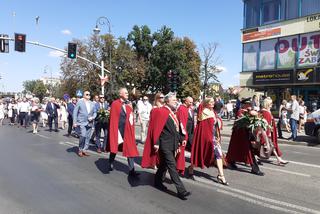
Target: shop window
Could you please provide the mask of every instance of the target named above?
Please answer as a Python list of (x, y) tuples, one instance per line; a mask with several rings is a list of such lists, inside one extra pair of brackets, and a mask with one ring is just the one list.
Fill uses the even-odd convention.
[[(285, 11), (284, 13), (286, 21), (288, 19), (292, 19), (300, 17), (299, 16), (299, 1), (301, 0), (282, 0), (281, 6)], [(281, 11), (283, 11), (282, 9)]]
[(242, 70), (245, 71), (253, 71), (257, 70), (257, 58), (259, 46), (259, 42), (254, 42), (252, 43), (248, 43), (243, 45), (243, 66)]
[(269, 40), (261, 41), (260, 55), (259, 59), (259, 70), (262, 70), (275, 69), (275, 53), (276, 55), (275, 48), (274, 48), (277, 42), (277, 39), (271, 39), (273, 40)]
[(320, 13), (320, 1), (318, 0), (301, 0), (301, 9), (302, 9), (301, 13), (303, 13), (300, 15), (305, 16), (313, 14)]

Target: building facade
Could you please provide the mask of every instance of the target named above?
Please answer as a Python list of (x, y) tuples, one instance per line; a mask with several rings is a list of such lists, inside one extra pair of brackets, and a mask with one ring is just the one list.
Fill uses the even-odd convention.
[(290, 95), (294, 94), (302, 98), (310, 109), (312, 103), (316, 103), (320, 108), (320, 0), (243, 0), (244, 6), (244, 20), (241, 38), (243, 46), (242, 63), (242, 71), (240, 74), (240, 85), (264, 92), (274, 100), (277, 105), (284, 99), (290, 99)]

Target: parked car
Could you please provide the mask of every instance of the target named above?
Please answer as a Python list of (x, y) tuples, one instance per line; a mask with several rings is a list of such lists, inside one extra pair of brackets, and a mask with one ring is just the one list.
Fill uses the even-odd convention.
[(307, 115), (307, 120), (304, 126), (305, 126), (305, 131), (306, 135), (315, 136), (320, 144), (320, 109), (318, 109), (318, 110), (311, 113)]

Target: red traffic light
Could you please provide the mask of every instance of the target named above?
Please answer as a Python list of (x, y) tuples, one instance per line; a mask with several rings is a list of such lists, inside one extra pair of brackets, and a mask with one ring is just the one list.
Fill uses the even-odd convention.
[(15, 33), (15, 51), (21, 52), (25, 52), (26, 46), (26, 36), (25, 34), (21, 34)]

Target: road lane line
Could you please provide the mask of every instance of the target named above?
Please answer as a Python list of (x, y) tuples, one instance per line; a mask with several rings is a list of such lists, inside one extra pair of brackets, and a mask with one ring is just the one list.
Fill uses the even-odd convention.
[[(236, 193), (240, 194), (245, 195), (249, 197), (257, 199), (257, 200), (249, 199), (245, 199), (245, 197), (240, 195), (238, 198), (241, 196), (244, 200), (248, 200), (255, 201), (254, 204), (255, 203), (262, 206), (266, 201), (280, 206), (288, 207), (294, 209), (303, 211), (305, 213), (320, 214), (320, 211), (315, 210), (297, 205), (281, 201), (268, 198), (244, 191), (239, 189), (233, 188), (229, 186), (223, 186), (220, 184), (215, 183), (207, 179), (196, 177), (196, 181), (198, 181), (199, 182), (195, 182), (189, 179), (183, 178), (180, 179), (184, 181), (191, 184), (203, 185), (204, 187), (213, 186), (217, 187), (217, 189), (224, 189), (225, 191), (230, 190), (228, 191), (234, 192), (229, 194), (236, 194)], [(67, 142), (59, 142), (59, 144), (69, 146), (78, 146), (78, 144), (77, 143)], [(106, 158), (106, 154), (100, 154), (89, 150), (88, 152), (93, 155), (94, 155)], [(123, 161), (123, 163), (126, 163), (127, 159), (127, 158), (120, 155), (118, 155), (117, 157), (118, 161), (119, 159)], [(290, 210), (285, 209), (280, 211), (284, 211), (291, 213), (300, 213)], [(156, 172), (152, 169), (145, 169), (143, 170), (147, 171), (155, 173)], [(268, 207), (272, 206), (276, 209), (283, 209), (280, 207), (278, 207), (274, 205), (271, 205)], [(136, 164), (135, 166), (138, 168), (142, 169), (140, 165)], [(258, 200), (262, 201), (263, 202), (256, 201)]]
[[(286, 202), (269, 198), (252, 193), (228, 186), (224, 186), (222, 185), (206, 179), (198, 177), (196, 177), (196, 181), (202, 182), (197, 184), (210, 184), (208, 185), (217, 187), (217, 189), (223, 189), (226, 191), (230, 190), (229, 191), (244, 195), (248, 197), (254, 198), (263, 202), (266, 202), (278, 205), (279, 206), (287, 207), (293, 209), (299, 210), (305, 213), (320, 214), (320, 211), (309, 208)], [(188, 180), (185, 181), (188, 181), (194, 183), (192, 184), (196, 184), (198, 183), (196, 182)]]
[(262, 166), (260, 166), (260, 168), (267, 169), (273, 171), (277, 171), (289, 174), (300, 176), (307, 177), (311, 177), (311, 175), (302, 173), (294, 172), (286, 170), (281, 169), (273, 168)]
[[(288, 160), (286, 161), (289, 161), (289, 164), (293, 163), (291, 164), (293, 164), (305, 166), (309, 167), (318, 168), (320, 169), (320, 165), (311, 164), (307, 163), (294, 161)], [(276, 161), (276, 158), (269, 158), (269, 160)]]
[(260, 201), (243, 196), (239, 194), (229, 192), (224, 190), (218, 189), (217, 188), (217, 192), (225, 194), (231, 196), (250, 203), (253, 204), (258, 205), (262, 207), (269, 208), (275, 210), (284, 212), (288, 213), (297, 214), (301, 212), (298, 212), (284, 208), (270, 204), (266, 203), (262, 201)]
[(38, 136), (46, 139), (51, 139), (51, 138), (44, 135), (38, 134), (37, 133)]

